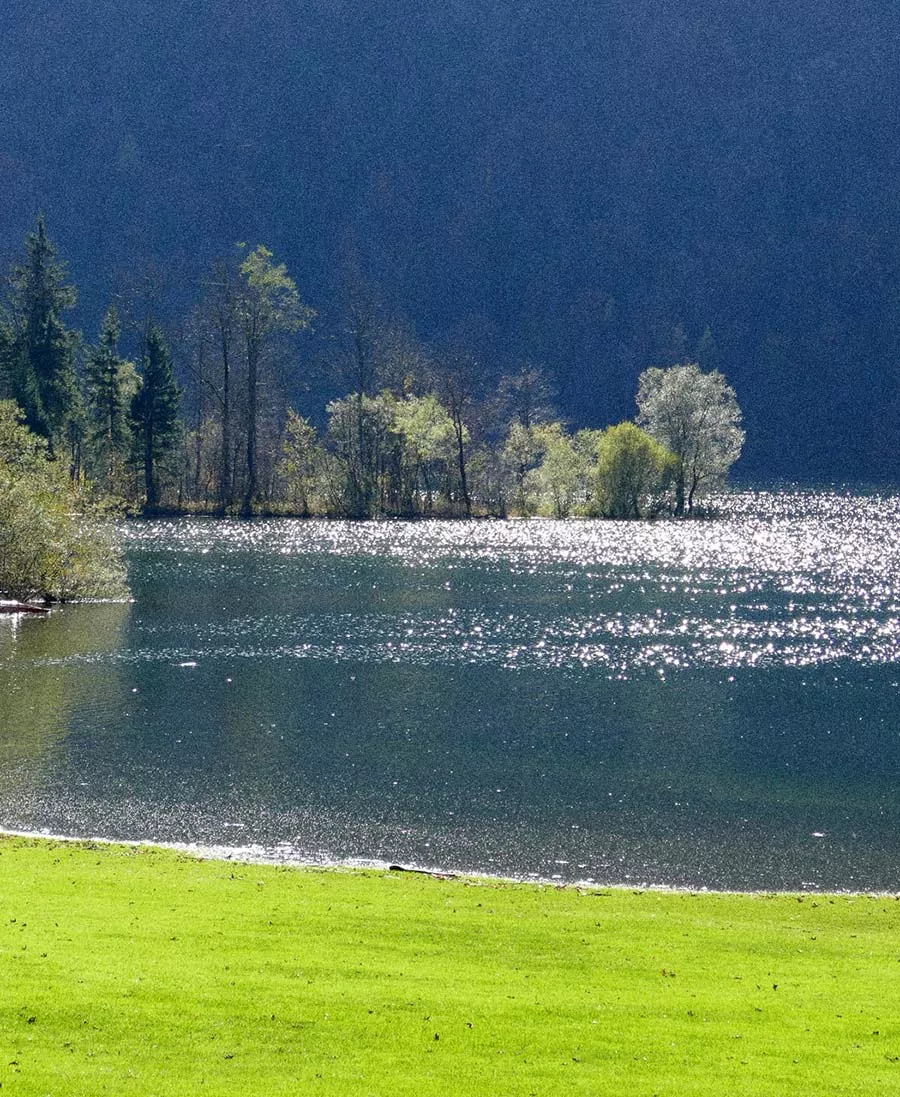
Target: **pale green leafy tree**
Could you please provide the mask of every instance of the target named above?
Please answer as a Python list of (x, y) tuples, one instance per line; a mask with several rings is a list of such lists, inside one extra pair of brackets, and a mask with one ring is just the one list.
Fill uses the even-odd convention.
[(498, 447), (482, 443), (470, 451), (469, 463), (472, 497), (476, 502), (480, 512), (498, 517), (507, 517), (511, 484), (508, 464), (504, 460)]
[[(423, 511), (427, 514), (432, 511), (435, 493), (441, 482), (446, 480), (456, 456), (456, 429), (449, 412), (432, 393), (422, 396), (409, 395), (393, 403), (393, 431), (401, 440), (401, 466), (400, 473), (402, 480), (400, 505), (401, 513), (414, 514)], [(463, 423), (463, 443), (468, 444), (469, 438), (468, 431)]]
[(241, 511), (245, 516), (251, 514), (258, 492), (258, 468), (257, 451), (260, 372), (267, 352), (278, 333), (300, 332), (308, 327), (316, 313), (302, 302), (295, 283), (288, 273), (285, 265), (276, 263), (270, 250), (260, 244), (250, 252), (241, 244), (240, 249), (246, 253), (240, 265), (240, 287), (237, 308), (243, 344), (247, 389), (246, 412), (246, 453), (247, 475)]
[(282, 456), (277, 468), (277, 475), (287, 501), (293, 511), (302, 517), (327, 509), (327, 505), (319, 507), (320, 482), (325, 456), (315, 428), (309, 420), (300, 415), (292, 408), (288, 408), (282, 447)]
[(538, 498), (533, 477), (529, 474), (537, 468), (544, 454), (543, 438), (537, 426), (526, 426), (517, 420), (511, 423), (504, 443), (502, 454), (512, 484), (511, 499), (511, 509), (521, 515), (526, 516), (536, 513), (538, 506)]
[(595, 484), (593, 510), (603, 517), (641, 519), (659, 508), (664, 489), (677, 464), (676, 458), (662, 445), (633, 423), (624, 422), (597, 434), (595, 441), (596, 449)]
[(369, 397), (352, 393), (345, 397), (331, 402), (326, 409), (328, 414), (328, 440), (341, 462), (345, 475), (340, 512), (350, 518), (367, 518), (381, 512), (385, 501), (385, 472), (397, 440), (391, 433), (393, 418), (391, 410), (383, 396)]
[(697, 500), (703, 493), (724, 483), (729, 470), (740, 455), (745, 436), (740, 424), (742, 417), (734, 390), (719, 371), (702, 372), (697, 364), (689, 363), (664, 369), (655, 367), (644, 371), (640, 377), (637, 397), (638, 423), (673, 454), (676, 460), (673, 477), (676, 516), (693, 513)]
[[(387, 390), (371, 397), (353, 393), (328, 405), (328, 439), (333, 452), (341, 462), (345, 475), (340, 511), (350, 517), (368, 517), (380, 514), (410, 516), (432, 512), (438, 492), (449, 493), (448, 484), (455, 480), (459, 435), (458, 427), (450, 413), (434, 394), (398, 398)], [(460, 427), (463, 442), (468, 443), (468, 432), (464, 424)]]
[(528, 490), (538, 498), (538, 513), (557, 518), (568, 518), (585, 500), (590, 457), (581, 450), (559, 422), (552, 422), (533, 427), (532, 432), (542, 453), (540, 464), (526, 475)]

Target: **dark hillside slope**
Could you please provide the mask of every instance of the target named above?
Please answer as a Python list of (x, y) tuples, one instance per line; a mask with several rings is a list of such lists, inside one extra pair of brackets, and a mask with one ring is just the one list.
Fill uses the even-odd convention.
[[(427, 339), (463, 337), (499, 367), (524, 354), (558, 372), (565, 411), (577, 422), (605, 423), (632, 414), (635, 379), (641, 368), (691, 351), (710, 324), (716, 349), (705, 356), (732, 379), (748, 418), (747, 476), (895, 478), (900, 408), (897, 362), (900, 330), (900, 132), (900, 9), (889, 0), (770, 0), (750, 5), (720, 0), (559, 0), (554, 4), (516, 0), (223, 0), (7, 0), (0, 21), (0, 241), (15, 249), (40, 209), (83, 291), (81, 321), (92, 336), (118, 273), (154, 260), (188, 283), (211, 257), (239, 239), (265, 242), (284, 260), (321, 316), (320, 332), (334, 322), (345, 256), (350, 252)], [(687, 344), (672, 345), (679, 322)]]

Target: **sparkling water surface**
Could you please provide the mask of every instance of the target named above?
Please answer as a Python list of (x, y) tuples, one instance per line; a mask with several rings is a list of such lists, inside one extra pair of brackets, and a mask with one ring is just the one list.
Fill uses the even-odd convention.
[(261, 858), (323, 862), (354, 859), (572, 881), (738, 888), (900, 889), (900, 496), (807, 492), (743, 493), (722, 498), (720, 518), (701, 522), (506, 521), (383, 523), (180, 520), (129, 523), (123, 527), (134, 603), (65, 606), (45, 618), (0, 618), (0, 827), (58, 833), (249, 848)]

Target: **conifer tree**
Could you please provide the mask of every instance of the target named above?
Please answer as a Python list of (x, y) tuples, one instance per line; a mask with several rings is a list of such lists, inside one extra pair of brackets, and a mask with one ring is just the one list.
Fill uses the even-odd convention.
[(143, 470), (145, 489), (145, 506), (148, 511), (157, 510), (159, 503), (159, 490), (158, 475), (160, 463), (177, 443), (180, 431), (178, 415), (182, 392), (175, 380), (171, 356), (162, 333), (156, 324), (150, 323), (147, 329), (139, 386), (131, 402), (129, 419), (134, 438), (136, 460)]
[(0, 312), (0, 400), (14, 400), (12, 381), (12, 365), (14, 357), (16, 341), (14, 327), (8, 316)]
[(55, 247), (48, 238), (44, 220), (41, 216), (34, 231), (26, 237), (25, 258), (14, 266), (10, 280), (11, 293), (4, 345), (5, 371), (9, 390), (24, 412), (27, 426), (48, 441), (51, 454), (58, 454), (65, 440), (76, 397), (75, 353), (78, 341), (77, 333), (67, 330), (61, 315), (75, 305), (76, 289), (67, 283), (65, 266), (57, 259)]
[(129, 394), (127, 381), (129, 370), (133, 378), (133, 367), (122, 359), (119, 353), (120, 326), (116, 306), (110, 306), (102, 322), (98, 345), (89, 352), (85, 361), (85, 382), (88, 419), (88, 442), (94, 461), (94, 474), (107, 490), (114, 488), (118, 470), (129, 439), (129, 429), (127, 415)]

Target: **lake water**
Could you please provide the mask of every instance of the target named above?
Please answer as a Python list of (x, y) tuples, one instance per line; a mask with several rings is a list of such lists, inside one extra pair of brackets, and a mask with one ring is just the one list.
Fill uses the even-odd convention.
[(370, 523), (182, 520), (131, 523), (124, 528), (134, 603), (65, 606), (43, 619), (0, 619), (0, 827), (77, 835), (250, 847), (260, 856), (318, 862), (357, 859), (571, 881), (739, 888), (900, 889), (900, 496), (736, 493), (717, 521), (643, 524), (584, 521)]

